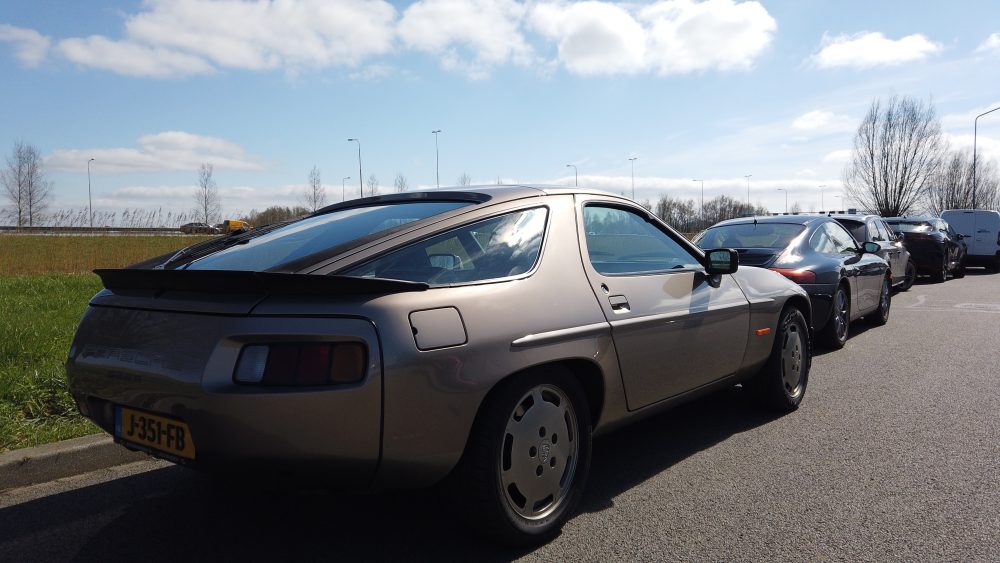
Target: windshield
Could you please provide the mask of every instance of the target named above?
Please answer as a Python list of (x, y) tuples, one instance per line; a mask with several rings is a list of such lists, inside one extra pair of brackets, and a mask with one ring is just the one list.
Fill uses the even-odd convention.
[(308, 218), (286, 225), (255, 238), (250, 238), (227, 247), (213, 254), (196, 260), (188, 265), (186, 269), (264, 271), (338, 246), (345, 245), (408, 223), (421, 220), (471, 204), (469, 201), (423, 201), (395, 203), (343, 209)]
[(896, 232), (919, 233), (923, 233), (932, 231), (933, 227), (928, 221), (886, 221)]
[(696, 244), (703, 249), (720, 248), (760, 248), (783, 249), (797, 236), (805, 229), (804, 225), (798, 224), (772, 223), (742, 223), (712, 227), (706, 230)]

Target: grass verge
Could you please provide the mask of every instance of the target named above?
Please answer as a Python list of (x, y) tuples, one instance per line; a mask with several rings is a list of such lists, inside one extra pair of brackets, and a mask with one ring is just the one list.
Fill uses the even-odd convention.
[(89, 273), (96, 268), (120, 268), (203, 241), (210, 237), (202, 235), (187, 236), (99, 235), (63, 236), (41, 235), (0, 235), (0, 276), (45, 274), (58, 272), (65, 273)]
[(78, 414), (76, 407), (68, 392), (64, 364), (74, 332), (91, 296), (101, 288), (100, 279), (94, 275), (47, 274), (26, 276), (0, 277), (0, 451), (22, 448), (98, 432), (98, 428)]

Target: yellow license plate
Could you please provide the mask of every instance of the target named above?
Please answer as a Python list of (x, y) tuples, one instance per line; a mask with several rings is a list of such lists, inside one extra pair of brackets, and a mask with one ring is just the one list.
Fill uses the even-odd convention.
[(195, 446), (189, 428), (186, 423), (180, 421), (125, 407), (119, 406), (116, 413), (115, 433), (120, 439), (177, 456), (191, 459), (195, 459)]

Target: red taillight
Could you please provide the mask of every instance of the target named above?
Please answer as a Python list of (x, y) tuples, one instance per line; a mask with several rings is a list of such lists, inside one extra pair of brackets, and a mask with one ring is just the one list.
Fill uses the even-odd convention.
[(234, 374), (234, 380), (238, 383), (277, 386), (315, 386), (358, 382), (365, 376), (366, 350), (363, 344), (354, 342), (324, 343), (305, 343), (255, 344), (243, 347)]
[(772, 268), (768, 268), (771, 270), (779, 273), (793, 281), (800, 284), (809, 284), (816, 283), (816, 275), (813, 271), (805, 269), (794, 269)]

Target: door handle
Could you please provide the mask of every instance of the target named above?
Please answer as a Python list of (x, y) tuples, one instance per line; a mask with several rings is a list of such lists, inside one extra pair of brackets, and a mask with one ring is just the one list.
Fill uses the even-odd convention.
[(613, 310), (618, 311), (629, 311), (629, 304), (626, 297), (623, 295), (614, 295), (609, 297), (609, 301)]

